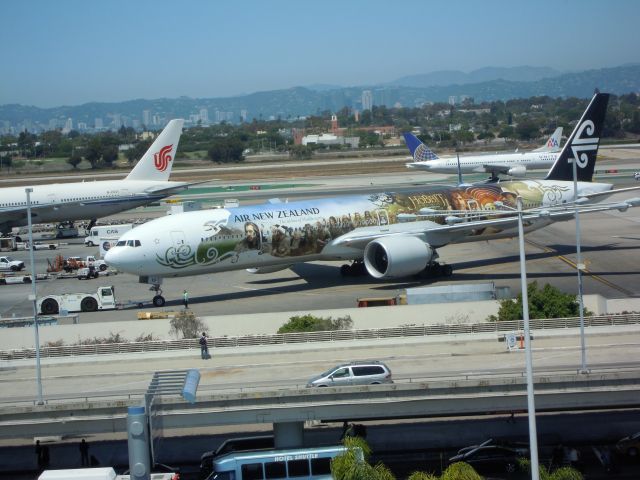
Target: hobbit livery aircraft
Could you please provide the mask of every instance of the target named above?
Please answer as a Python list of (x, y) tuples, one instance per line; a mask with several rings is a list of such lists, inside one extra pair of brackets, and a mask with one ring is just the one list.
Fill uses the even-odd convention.
[(157, 292), (152, 302), (159, 307), (165, 303), (160, 290), (162, 278), (185, 276), (241, 269), (254, 273), (266, 273), (285, 269), (295, 263), (319, 260), (353, 260), (354, 264), (342, 266), (342, 274), (368, 273), (378, 279), (407, 276), (427, 270), (451, 275), (451, 268), (437, 264), (437, 249), (451, 243), (468, 242), (517, 236), (517, 215), (503, 208), (516, 207), (516, 197), (521, 196), (524, 206), (523, 221), (528, 232), (555, 222), (573, 218), (575, 206), (571, 162), (577, 159), (579, 205), (582, 212), (616, 209), (623, 210), (640, 203), (640, 198), (611, 205), (590, 205), (590, 201), (613, 194), (612, 185), (591, 182), (608, 95), (598, 93), (593, 98), (545, 180), (510, 181), (464, 186), (433, 186), (407, 193), (385, 193), (358, 195), (182, 213), (154, 220), (125, 233), (106, 255), (106, 261), (120, 270), (138, 275)]

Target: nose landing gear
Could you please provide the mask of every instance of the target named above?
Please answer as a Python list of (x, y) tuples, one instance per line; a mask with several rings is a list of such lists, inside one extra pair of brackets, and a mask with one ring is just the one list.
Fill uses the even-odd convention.
[(150, 290), (155, 292), (157, 294), (153, 297), (152, 302), (155, 307), (161, 307), (165, 305), (165, 299), (162, 295), (162, 291), (161, 286), (160, 284), (153, 284), (150, 288)]

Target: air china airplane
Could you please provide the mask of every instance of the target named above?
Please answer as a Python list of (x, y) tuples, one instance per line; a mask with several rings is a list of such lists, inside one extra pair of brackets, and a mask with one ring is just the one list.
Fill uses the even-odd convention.
[(353, 260), (352, 265), (343, 265), (341, 271), (344, 275), (368, 273), (378, 279), (408, 276), (426, 271), (451, 275), (451, 266), (437, 264), (438, 249), (452, 243), (469, 242), (517, 236), (516, 198), (521, 196), (525, 209), (523, 218), (526, 231), (533, 231), (555, 222), (574, 218), (575, 202), (571, 162), (577, 159), (579, 208), (584, 212), (618, 209), (622, 211), (639, 203), (640, 199), (632, 199), (622, 203), (592, 205), (588, 202), (613, 194), (612, 185), (591, 182), (608, 95), (596, 93), (546, 179), (502, 182), (464, 186), (433, 186), (407, 193), (381, 193), (191, 212), (156, 219), (125, 233), (106, 255), (106, 261), (122, 271), (138, 275), (156, 291), (153, 301), (157, 307), (166, 303), (160, 289), (163, 277), (176, 277), (243, 269), (253, 273), (268, 273), (288, 268), (294, 263), (321, 260)]
[[(496, 180), (499, 173), (517, 177), (524, 176), (528, 170), (550, 168), (557, 159), (562, 131), (562, 127), (558, 127), (544, 146), (529, 152), (473, 155), (459, 157), (460, 173), (490, 173), (492, 180)], [(458, 160), (457, 156), (440, 158), (427, 146), (411, 133), (404, 133), (405, 142), (411, 153), (414, 161), (405, 165), (409, 168), (413, 168), (436, 173), (458, 173)]]
[[(94, 224), (96, 219), (144, 205), (186, 189), (189, 183), (168, 181), (172, 166), (172, 161), (177, 150), (184, 120), (175, 119), (170, 121), (125, 179), (121, 180), (114, 180), (41, 185), (30, 186), (33, 190), (30, 196), (33, 223), (38, 223), (90, 219)], [(11, 232), (12, 227), (27, 225), (27, 206), (25, 186), (0, 189), (0, 233), (6, 234)]]

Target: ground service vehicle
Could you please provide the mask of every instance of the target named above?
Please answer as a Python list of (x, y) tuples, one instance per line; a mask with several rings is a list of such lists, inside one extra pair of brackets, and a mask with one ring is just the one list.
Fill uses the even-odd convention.
[(226, 454), (214, 459), (212, 472), (208, 478), (210, 480), (251, 480), (276, 479), (299, 479), (328, 480), (332, 479), (330, 463), (332, 459), (346, 451), (345, 446), (331, 446), (327, 447), (313, 447), (293, 449), (239, 452)]
[[(58, 245), (57, 243), (34, 243), (33, 245), (33, 249), (36, 250), (53, 250), (57, 249)], [(24, 249), (24, 250), (28, 250), (30, 249), (30, 245), (29, 241), (25, 241), (24, 243), (23, 241)]]
[(48, 295), (38, 300), (37, 305), (38, 313), (47, 315), (57, 314), (62, 311), (73, 312), (88, 312), (100, 310), (116, 309), (114, 289), (113, 286), (102, 286), (97, 289), (96, 293), (75, 293), (55, 295)]
[(79, 231), (78, 233), (78, 228), (74, 226), (73, 222), (65, 222), (57, 225), (56, 230), (56, 238), (60, 239), (61, 238), (73, 238), (78, 237)]
[(1, 238), (0, 239), (0, 251), (13, 251), (17, 250), (16, 240), (12, 237), (3, 237)]
[(25, 268), (24, 262), (19, 260), (15, 260), (11, 257), (7, 256), (0, 256), (0, 270), (5, 271), (19, 271)]
[(118, 238), (123, 234), (133, 228), (133, 224), (124, 224), (120, 225), (115, 225), (95, 226), (90, 229), (88, 236), (84, 240), (84, 244), (87, 246), (98, 246), (101, 237)]
[(343, 386), (372, 384), (393, 383), (391, 372), (387, 366), (383, 363), (378, 361), (372, 361), (368, 362), (353, 362), (336, 366), (317, 376), (310, 379), (306, 386), (311, 387)]
[(632, 457), (637, 457), (640, 450), (640, 432), (637, 432), (621, 439), (616, 443), (616, 449), (621, 453), (628, 455)]

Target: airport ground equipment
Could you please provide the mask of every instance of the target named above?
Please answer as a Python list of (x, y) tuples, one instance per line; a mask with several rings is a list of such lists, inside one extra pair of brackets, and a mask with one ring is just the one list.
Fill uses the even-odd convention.
[(0, 256), (0, 271), (22, 271), (25, 267), (24, 261), (16, 260), (8, 256)]
[(99, 246), (101, 237), (118, 238), (123, 234), (133, 228), (133, 224), (120, 224), (118, 225), (104, 225), (92, 227), (84, 241), (85, 246)]
[(40, 314), (50, 315), (60, 313), (61, 311), (74, 312), (88, 312), (102, 310), (110, 310), (116, 308), (114, 289), (113, 286), (103, 286), (98, 288), (95, 293), (73, 293), (57, 295), (48, 295), (38, 300), (37, 309)]

